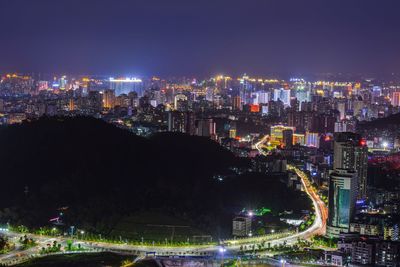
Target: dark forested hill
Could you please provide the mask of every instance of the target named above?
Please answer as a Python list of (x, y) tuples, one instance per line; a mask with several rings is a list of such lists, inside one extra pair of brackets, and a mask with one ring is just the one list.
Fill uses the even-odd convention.
[[(238, 160), (229, 152), (213, 141), (205, 138), (172, 133), (163, 133), (157, 134), (148, 139), (137, 136), (127, 131), (93, 118), (78, 117), (76, 118), (43, 118), (36, 121), (0, 128), (0, 173), (1, 177), (0, 212), (0, 222), (22, 223), (34, 226), (46, 224), (51, 216), (57, 213), (59, 207), (68, 207), (65, 218), (69, 224), (94, 226), (100, 222), (111, 227), (120, 216), (127, 215), (145, 210), (161, 210), (185, 219), (195, 219), (194, 223), (206, 227), (218, 221), (218, 216), (227, 205), (245, 203), (248, 196), (261, 202), (268, 188), (277, 188), (276, 194), (285, 193), (286, 199), (282, 202), (274, 200), (279, 208), (290, 208), (291, 204), (288, 189), (278, 183), (258, 178), (238, 177), (225, 185), (213, 179), (214, 174), (223, 173), (230, 167), (237, 166)], [(270, 195), (264, 198), (270, 202), (274, 197)]]

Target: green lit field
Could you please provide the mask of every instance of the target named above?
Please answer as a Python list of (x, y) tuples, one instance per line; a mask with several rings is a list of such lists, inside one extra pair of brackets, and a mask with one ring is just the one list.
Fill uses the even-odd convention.
[(116, 238), (120, 236), (132, 240), (142, 241), (142, 237), (144, 237), (143, 241), (147, 243), (152, 242), (161, 243), (165, 244), (166, 239), (168, 243), (173, 242), (196, 242), (208, 241), (198, 237), (206, 234), (192, 227), (189, 223), (167, 215), (147, 212), (139, 215), (127, 217), (123, 219), (115, 226), (110, 235)]
[(110, 253), (97, 253), (95, 254), (76, 254), (64, 255), (50, 256), (42, 258), (35, 259), (26, 263), (21, 264), (16, 266), (23, 267), (102, 267), (106, 266), (113, 267), (119, 267), (123, 261), (127, 259), (132, 260), (135, 258), (132, 256), (126, 256)]

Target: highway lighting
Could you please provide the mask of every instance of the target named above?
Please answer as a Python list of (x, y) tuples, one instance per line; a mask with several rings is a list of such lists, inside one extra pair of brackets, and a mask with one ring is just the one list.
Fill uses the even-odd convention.
[(384, 149), (386, 150), (388, 147), (388, 143), (387, 142), (383, 142), (383, 144), (382, 144)]

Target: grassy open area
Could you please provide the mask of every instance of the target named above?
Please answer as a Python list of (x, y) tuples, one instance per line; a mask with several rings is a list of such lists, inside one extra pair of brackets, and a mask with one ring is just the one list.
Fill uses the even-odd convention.
[(135, 216), (130, 216), (123, 219), (115, 226), (110, 235), (117, 238), (120, 236), (132, 240), (137, 240), (141, 241), (141, 238), (144, 237), (143, 241), (147, 243), (152, 241), (165, 243), (166, 238), (168, 243), (173, 242), (186, 242), (188, 241), (193, 242), (210, 241), (208, 240), (201, 240), (201, 238), (194, 238), (196, 237), (205, 235), (207, 234), (189, 225), (189, 223), (171, 216), (160, 213), (143, 212)]
[(62, 255), (50, 256), (42, 258), (34, 259), (32, 261), (18, 265), (16, 266), (23, 267), (103, 267), (107, 266), (112, 267), (119, 267), (124, 260), (128, 259), (133, 260), (134, 256), (121, 255), (110, 253), (98, 253), (94, 254), (74, 254)]

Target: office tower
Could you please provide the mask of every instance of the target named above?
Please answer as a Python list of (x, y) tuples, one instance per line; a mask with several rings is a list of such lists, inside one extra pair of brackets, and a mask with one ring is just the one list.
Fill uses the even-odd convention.
[(49, 81), (38, 81), (38, 90), (40, 91), (47, 90), (49, 89), (48, 82)]
[(75, 109), (75, 102), (73, 98), (71, 98), (70, 100), (69, 98), (69, 103), (68, 107), (69, 111), (74, 111)]
[(338, 132), (355, 132), (356, 128), (355, 123), (354, 121), (344, 120), (345, 121), (336, 122), (335, 125), (335, 133)]
[(346, 117), (346, 103), (344, 102), (341, 102), (337, 103), (337, 110), (339, 111), (340, 115), (340, 120), (344, 120)]
[(184, 117), (183, 113), (176, 111), (169, 111), (168, 114), (168, 131), (173, 132), (184, 132)]
[(323, 114), (313, 114), (311, 120), (310, 130), (314, 132), (325, 133), (333, 133), (334, 131), (334, 127), (335, 123), (337, 120), (336, 114), (332, 113), (325, 113)]
[(368, 157), (368, 149), (364, 140), (357, 134), (349, 132), (344, 132), (342, 133), (335, 133), (334, 152), (334, 169), (350, 169), (354, 170), (357, 174), (358, 180), (358, 186), (357, 190), (359, 199), (363, 199), (367, 197), (367, 179)]
[(392, 93), (391, 104), (396, 107), (400, 106), (400, 92), (394, 92)]
[(329, 205), (329, 213), (327, 227), (327, 235), (333, 237), (338, 237), (341, 232), (348, 232), (350, 224), (350, 221), (354, 213), (355, 205), (357, 194), (357, 173), (351, 169), (347, 169), (337, 168), (331, 173), (329, 183), (329, 193), (328, 197)]
[(186, 112), (184, 113), (184, 117), (185, 133), (186, 133), (190, 135), (194, 135), (196, 131), (195, 120), (195, 113), (193, 112)]
[(244, 237), (249, 235), (251, 231), (251, 218), (242, 216), (243, 217), (237, 217), (233, 219), (232, 232), (232, 234), (233, 236)]
[(357, 117), (360, 116), (361, 116), (361, 112), (364, 107), (365, 106), (363, 101), (361, 100), (356, 100), (354, 101), (353, 102), (353, 116)]
[(376, 249), (375, 266), (400, 266), (400, 246), (399, 242), (388, 241), (384, 241), (382, 242), (376, 243)]
[(311, 147), (319, 148), (320, 140), (319, 134), (317, 133), (307, 132), (306, 135), (306, 146)]
[(202, 119), (197, 121), (196, 135), (208, 137), (215, 138), (216, 134), (216, 125), (213, 119)]
[(67, 82), (68, 84), (67, 78), (66, 76), (62, 76), (59, 80), (59, 82), (58, 82), (60, 90), (64, 90), (67, 89)]
[(234, 96), (232, 100), (232, 105), (234, 110), (242, 110), (242, 104), (241, 97), (239, 96)]
[(143, 83), (141, 79), (133, 78), (129, 78), (117, 79), (111, 78), (109, 79), (110, 89), (115, 91), (115, 95), (118, 96), (122, 94), (128, 94), (131, 92), (136, 92), (139, 97), (143, 97), (144, 90)]
[(174, 98), (174, 109), (176, 110), (183, 111), (187, 109), (187, 105), (188, 97), (183, 94), (177, 94)]
[(214, 99), (214, 88), (212, 87), (207, 87), (206, 90), (206, 100), (212, 102)]
[(270, 96), (269, 92), (259, 91), (258, 94), (258, 104), (267, 104), (270, 100)]
[(296, 97), (299, 102), (299, 103), (301, 107), (301, 103), (306, 102), (310, 102), (311, 98), (310, 100), (310, 92), (307, 90), (297, 90), (296, 93)]
[(284, 147), (288, 148), (292, 147), (293, 143), (293, 130), (291, 129), (286, 129), (282, 131), (283, 141), (283, 143)]
[(85, 100), (86, 100), (83, 106), (85, 107), (83, 108), (91, 111), (89, 112), (100, 112), (103, 106), (103, 97), (101, 93), (97, 91), (89, 91), (88, 96)]
[(305, 135), (303, 134), (295, 134), (297, 133), (293, 134), (293, 144), (298, 144), (302, 146), (306, 145), (305, 144)]
[(103, 107), (107, 109), (111, 109), (114, 108), (115, 104), (115, 92), (112, 90), (105, 90), (103, 94)]
[(290, 90), (288, 90), (281, 88), (283, 89), (275, 89), (274, 92), (274, 101), (278, 101), (278, 100), (282, 101), (285, 107), (291, 106), (290, 105)]
[(353, 263), (365, 265), (367, 264), (369, 265), (374, 263), (375, 261), (375, 245), (373, 241), (371, 240), (358, 240), (360, 241), (356, 241), (352, 242), (352, 249), (351, 262)]
[(284, 139), (283, 132), (285, 130), (290, 130), (292, 133), (292, 137), (295, 130), (295, 128), (294, 127), (290, 127), (282, 125), (273, 125), (275, 126), (271, 126), (270, 131), (271, 140), (274, 141), (278, 142), (283, 143), (283, 137)]

